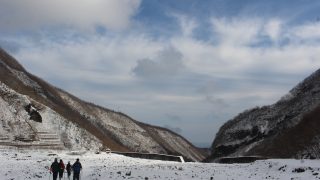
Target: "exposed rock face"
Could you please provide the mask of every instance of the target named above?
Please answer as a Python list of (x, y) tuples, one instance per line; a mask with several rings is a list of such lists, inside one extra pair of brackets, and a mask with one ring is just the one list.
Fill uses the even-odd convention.
[(30, 120), (34, 120), (34, 121), (42, 123), (42, 117), (39, 112), (38, 112), (36, 108), (34, 108), (32, 104), (30, 104), (26, 106), (25, 109), (28, 113), (30, 116)]
[(223, 125), (217, 134), (212, 146), (212, 151), (211, 160), (221, 157), (254, 156), (264, 156), (274, 158), (313, 157), (320, 158), (320, 145), (319, 114), (316, 113), (320, 111), (320, 69), (299, 84), (280, 100), (273, 105), (255, 108), (241, 113), (234, 118)]
[(185, 139), (169, 130), (162, 128), (138, 122), (123, 113), (116, 112), (81, 100), (64, 91), (53, 86), (27, 72), (18, 62), (4, 51), (0, 48), (0, 118), (1, 122), (0, 131), (0, 145), (14, 146), (19, 147), (71, 149), (96, 149), (104, 146), (116, 151), (131, 151), (170, 154), (181, 155), (190, 160), (197, 161), (201, 161), (204, 157), (200, 150), (195, 147)]

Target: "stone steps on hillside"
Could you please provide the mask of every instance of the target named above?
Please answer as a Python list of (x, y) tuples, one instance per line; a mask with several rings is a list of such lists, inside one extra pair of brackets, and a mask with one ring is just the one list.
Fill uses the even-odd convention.
[(29, 143), (25, 142), (6, 141), (0, 141), (0, 146), (12, 146), (20, 148), (25, 148), (42, 149), (52, 149), (59, 150), (64, 149), (64, 145), (60, 142), (41, 142), (37, 141)]
[(53, 149), (57, 150), (60, 149), (64, 149), (65, 147), (61, 140), (59, 135), (57, 132), (53, 132), (48, 129), (49, 125), (47, 124), (43, 124), (35, 123), (31, 121), (26, 121), (30, 126), (32, 130), (32, 131), (29, 137), (25, 133), (22, 138), (21, 136), (14, 137), (10, 137), (6, 135), (6, 133), (11, 131), (11, 129), (8, 125), (4, 120), (0, 120), (0, 126), (2, 126), (3, 131), (4, 132), (0, 134), (0, 146), (14, 147), (19, 148), (45, 149)]
[(8, 140), (10, 138), (8, 136), (4, 135), (5, 136), (1, 135), (0, 136), (0, 141), (3, 140)]
[(4, 135), (0, 135), (0, 144), (7, 143), (11, 141), (8, 136)]
[(59, 150), (64, 149), (64, 146), (58, 134), (56, 133), (51, 132), (47, 131), (42, 131), (40, 132), (36, 132), (37, 140), (28, 139), (20, 141), (18, 140), (11, 140), (8, 136), (4, 135), (0, 135), (0, 146), (11, 146), (19, 148), (23, 148), (42, 149), (50, 149)]
[(34, 146), (42, 148), (51, 148), (49, 147), (56, 149), (63, 149), (64, 147), (63, 143), (61, 141), (60, 137), (57, 133), (53, 132), (50, 132), (43, 129), (39, 130), (36, 133), (39, 141), (36, 142), (38, 142), (37, 146), (36, 143)]
[(61, 143), (57, 144), (47, 143), (31, 144), (23, 144), (20, 143), (12, 145), (19, 148), (37, 149), (47, 149), (56, 150), (60, 150), (64, 149), (64, 147)]

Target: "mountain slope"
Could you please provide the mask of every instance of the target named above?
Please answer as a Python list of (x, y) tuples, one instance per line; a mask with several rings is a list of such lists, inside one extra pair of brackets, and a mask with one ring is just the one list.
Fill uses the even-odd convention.
[(318, 130), (319, 125), (320, 99), (320, 69), (299, 84), (280, 100), (276, 103), (270, 106), (258, 107), (245, 111), (223, 125), (217, 134), (212, 146), (212, 152), (211, 159), (215, 159), (219, 157), (253, 156), (261, 156), (275, 158), (310, 157), (320, 158), (320, 130)]
[[(89, 103), (85, 102), (70, 94), (49, 84), (37, 77), (27, 72), (14, 58), (7, 54), (4, 50), (0, 49), (0, 108), (1, 106), (0, 115), (2, 126), (0, 130), (0, 145), (23, 146), (37, 148), (41, 147), (52, 148), (66, 148), (71, 149), (80, 148), (93, 149), (100, 148), (104, 146), (116, 151), (130, 151), (160, 153), (168, 154), (166, 153), (181, 155), (188, 159), (195, 161), (201, 161), (204, 157), (199, 150), (186, 140), (180, 136), (166, 129), (141, 123), (122, 113), (117, 112)], [(20, 132), (14, 132), (14, 129), (20, 129)]]

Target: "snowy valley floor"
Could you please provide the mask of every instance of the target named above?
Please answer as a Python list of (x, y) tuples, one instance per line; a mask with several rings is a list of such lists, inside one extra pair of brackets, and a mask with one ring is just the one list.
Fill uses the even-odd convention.
[(82, 155), (71, 155), (68, 152), (42, 151), (0, 150), (0, 156), (1, 160), (0, 167), (0, 180), (41, 179), (49, 179), (50, 173), (45, 167), (50, 165), (55, 157), (62, 158), (66, 164), (69, 161), (74, 162), (76, 158), (79, 158), (83, 166), (83, 171), (81, 176), (81, 180), (93, 180), (97, 179), (101, 180), (112, 179), (137, 179), (141, 180), (148, 179), (179, 179), (183, 180), (194, 179), (203, 179), (210, 180), (211, 178), (217, 180), (225, 180), (232, 179), (236, 180), (243, 179), (303, 179), (307, 180), (316, 179), (320, 179), (320, 160), (284, 160), (280, 159), (256, 161), (257, 162), (246, 164), (220, 164), (212, 163), (208, 164), (202, 163), (183, 163), (152, 160), (137, 159), (114, 154), (96, 154), (88, 152)]

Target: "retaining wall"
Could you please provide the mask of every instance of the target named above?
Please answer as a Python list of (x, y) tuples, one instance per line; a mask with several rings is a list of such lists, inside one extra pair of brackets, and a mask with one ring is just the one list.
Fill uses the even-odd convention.
[(112, 153), (119, 154), (131, 157), (137, 158), (150, 159), (157, 160), (170, 161), (183, 162), (183, 163), (185, 162), (183, 157), (182, 156), (178, 156), (162, 154), (146, 153), (128, 152), (118, 152), (112, 151)]
[(257, 160), (261, 160), (266, 159), (268, 158), (257, 156), (243, 156), (241, 157), (223, 157), (216, 160), (216, 162), (221, 163), (225, 163), (229, 164), (234, 163), (249, 163), (253, 162)]

